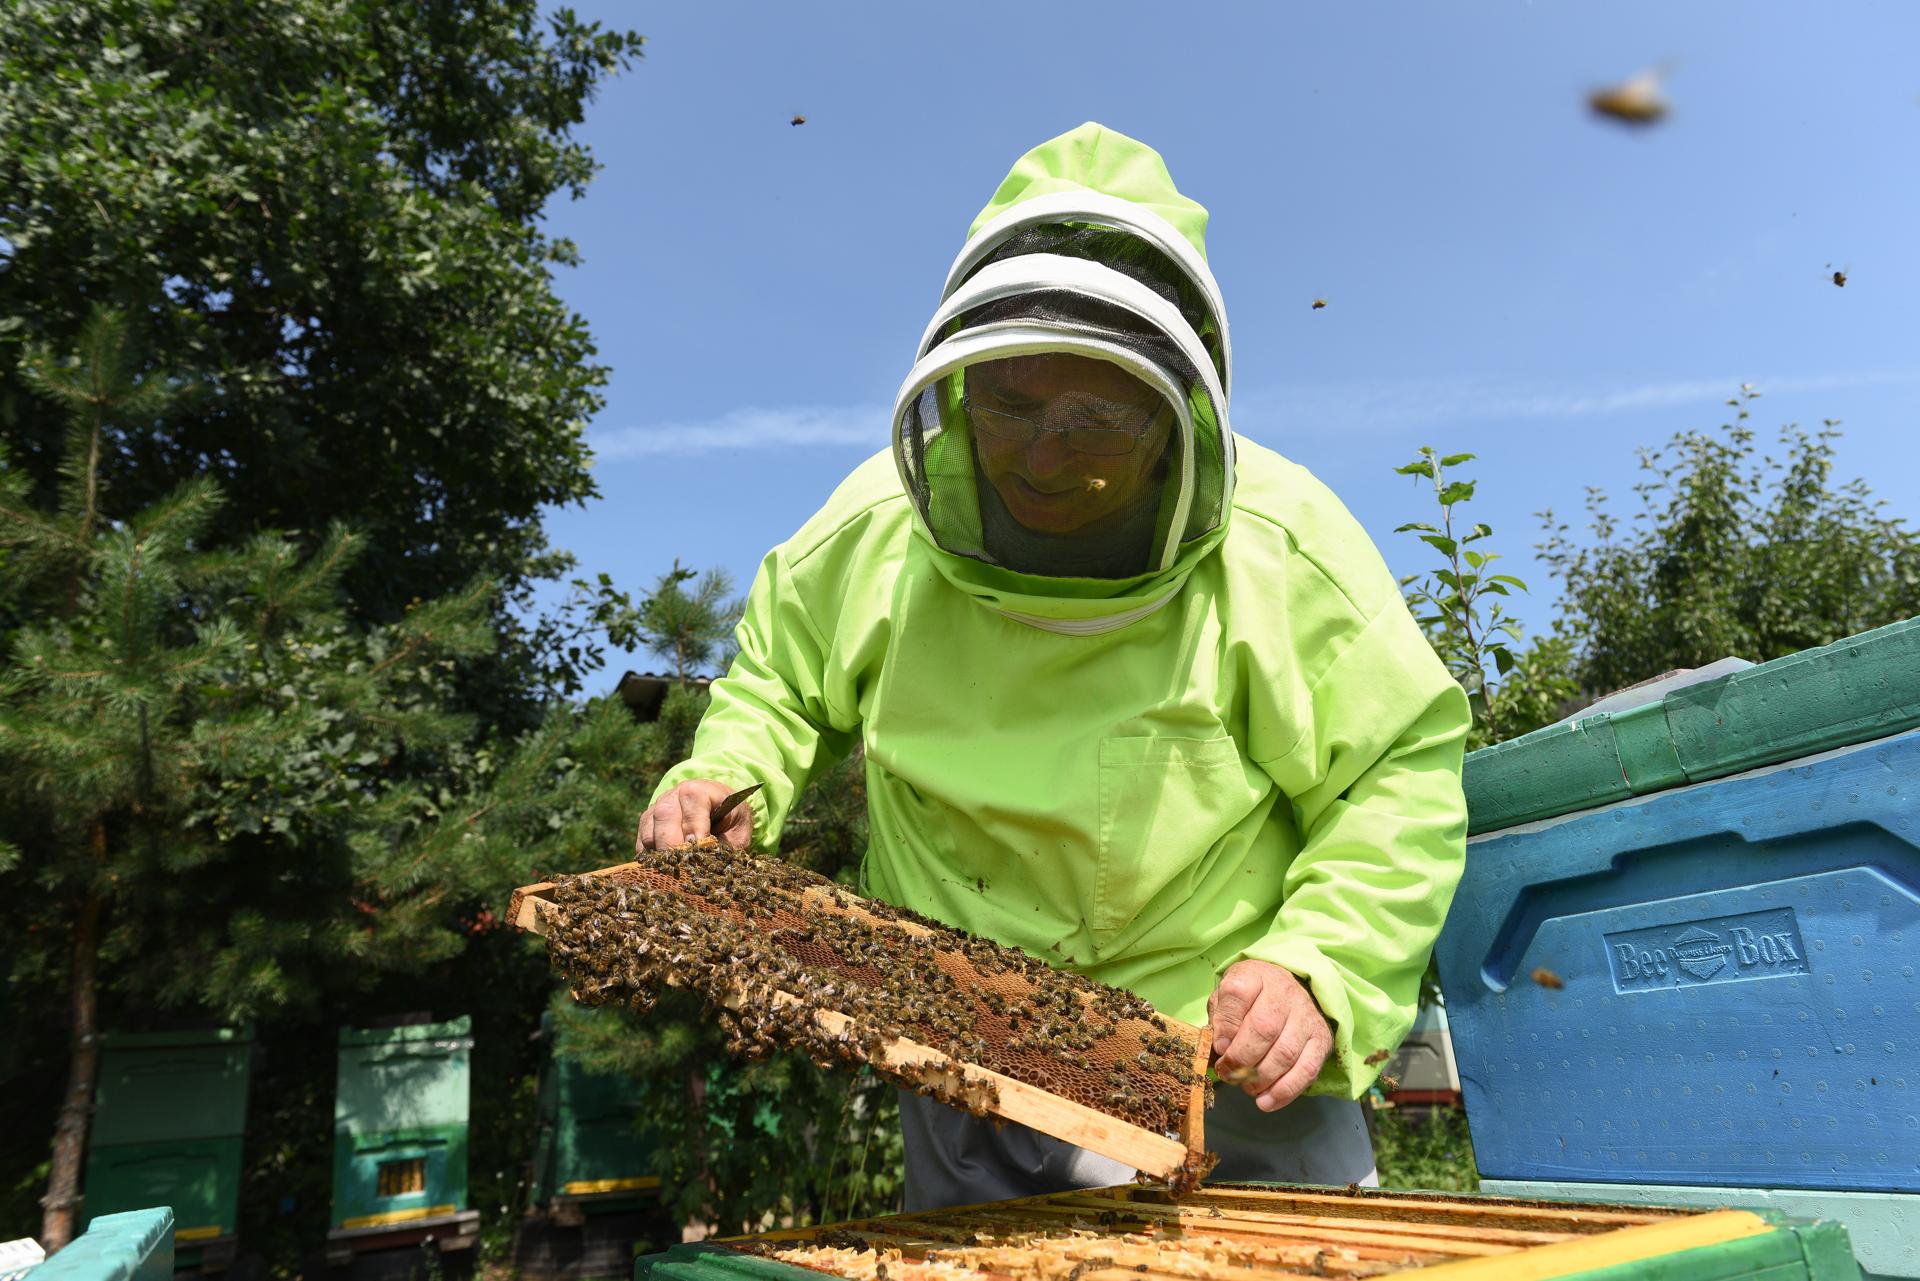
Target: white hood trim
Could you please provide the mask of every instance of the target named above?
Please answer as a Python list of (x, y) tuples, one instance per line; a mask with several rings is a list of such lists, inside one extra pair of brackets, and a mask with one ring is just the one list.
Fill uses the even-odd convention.
[(1203, 294), (1219, 332), (1221, 384), (1230, 393), (1232, 364), (1228, 321), (1223, 296), (1203, 255), (1172, 225), (1146, 207), (1128, 200), (1090, 191), (1056, 193), (1019, 202), (981, 227), (967, 242), (951, 266), (940, 296), (944, 301), (979, 262), (1010, 237), (1036, 226), (1069, 223), (1084, 223), (1129, 232), (1149, 242), (1178, 264)]

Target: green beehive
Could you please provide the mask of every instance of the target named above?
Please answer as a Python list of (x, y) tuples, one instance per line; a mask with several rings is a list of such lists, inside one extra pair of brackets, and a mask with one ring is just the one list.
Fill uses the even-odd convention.
[(235, 1230), (252, 1049), (250, 1031), (230, 1028), (187, 1032), (108, 1035), (104, 1040), (87, 1161), (84, 1208), (88, 1219), (160, 1205), (172, 1206), (181, 1266), (209, 1265), (231, 1256)]
[(533, 1201), (550, 1208), (568, 1202), (587, 1212), (631, 1208), (656, 1196), (661, 1181), (653, 1172), (654, 1141), (635, 1131), (634, 1119), (640, 1103), (638, 1083), (630, 1077), (594, 1075), (572, 1058), (550, 1053), (541, 1076), (538, 1106), (539, 1124), (533, 1168)]
[(467, 1209), (467, 1159), (471, 1038), (468, 1017), (449, 1022), (376, 1029), (340, 1029), (330, 1253), (336, 1258), (357, 1251), (411, 1243), (432, 1235), (444, 1250), (470, 1245), (477, 1229), (477, 1213)]

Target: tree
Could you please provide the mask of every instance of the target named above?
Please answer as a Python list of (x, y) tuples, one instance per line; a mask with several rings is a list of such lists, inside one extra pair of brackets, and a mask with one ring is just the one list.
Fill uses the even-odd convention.
[(1551, 628), (1529, 640), (1496, 598), (1525, 584), (1486, 570), (1496, 555), (1468, 547), (1492, 533), (1483, 523), (1461, 536), (1452, 524), (1452, 506), (1473, 497), (1474, 483), (1447, 479), (1446, 470), (1473, 459), (1469, 453), (1442, 457), (1429, 447), (1397, 471), (1431, 482), (1442, 523), (1409, 522), (1395, 532), (1414, 532), (1445, 559), (1434, 570), (1402, 579), (1403, 591), (1435, 650), (1469, 694), (1475, 710), (1472, 749), (1532, 731), (1619, 689), (1679, 668), (1701, 666), (1732, 654), (1763, 662), (1920, 614), (1920, 534), (1886, 511), (1862, 479), (1837, 487), (1831, 483), (1840, 424), (1828, 419), (1817, 433), (1789, 424), (1780, 430), (1781, 456), (1756, 458), (1749, 406), (1761, 394), (1746, 384), (1727, 403), (1736, 415), (1717, 432), (1679, 432), (1661, 449), (1641, 450), (1640, 508), (1626, 527), (1611, 513), (1604, 492), (1589, 490), (1591, 542), (1577, 542), (1550, 511), (1540, 513), (1546, 537), (1538, 550), (1562, 588)]
[(1831, 482), (1840, 424), (1830, 419), (1815, 433), (1789, 423), (1780, 432), (1781, 455), (1756, 457), (1749, 407), (1761, 395), (1748, 384), (1726, 403), (1736, 414), (1716, 432), (1681, 432), (1660, 449), (1641, 451), (1640, 509), (1625, 526), (1610, 513), (1604, 493), (1589, 492), (1591, 543), (1579, 544), (1545, 511), (1542, 556), (1561, 583), (1563, 628), (1570, 642), (1571, 674), (1581, 689), (1595, 697), (1676, 668), (1699, 666), (1730, 655), (1763, 662), (1920, 613), (1920, 534), (1887, 513), (1862, 479), (1837, 487)]
[[(720, 660), (723, 666), (732, 634), (742, 614), (742, 602), (730, 599), (733, 589), (732, 577), (723, 569), (713, 568), (698, 576), (675, 561), (673, 568), (658, 580), (653, 593), (623, 626), (616, 626), (608, 633), (614, 644), (644, 643), (651, 652), (671, 662), (676, 679), (683, 685), (691, 674)], [(687, 591), (684, 585), (697, 579), (695, 589)]]
[(599, 406), (605, 376), (583, 322), (553, 295), (553, 269), (578, 263), (575, 247), (542, 231), (540, 215), (555, 194), (581, 194), (595, 166), (570, 133), (599, 82), (639, 56), (639, 36), (603, 32), (562, 8), (543, 18), (536, 0), (427, 0), (405, 4), (340, 4), (327, 0), (0, 0), (0, 438), (42, 502), (59, 483), (60, 417), (20, 370), (25, 342), (71, 350), (94, 299), (116, 302), (157, 363), (219, 391), (157, 430), (103, 436), (98, 473), (132, 512), (152, 505), (193, 475), (219, 475), (225, 498), (204, 531), (210, 545), (237, 545), (259, 529), (277, 529), (311, 553), (339, 520), (361, 532), (363, 550), (344, 579), (351, 616), (377, 624), (483, 576), (507, 593), (494, 610), (504, 645), (460, 675), (471, 709), (524, 727), (536, 717), (525, 638), (505, 603), (567, 563), (545, 545), (539, 511), (593, 495), (582, 428)]
[[(208, 1009), (239, 1019), (311, 993), (319, 971), (348, 960), (366, 972), (429, 961), (461, 946), (453, 924), (465, 887), (500, 883), (504, 871), (449, 834), (450, 794), (422, 783), (467, 750), (472, 721), (451, 708), (445, 667), (492, 644), (485, 584), (415, 607), (393, 625), (361, 630), (344, 618), (341, 588), (362, 536), (335, 525), (310, 556), (269, 532), (226, 550), (206, 546), (224, 496), (207, 478), (190, 479), (143, 509), (121, 507), (104, 461), (110, 439), (162, 431), (193, 394), (184, 379), (151, 370), (134, 352), (122, 314), (97, 310), (81, 334), (81, 358), (62, 361), (29, 347), (19, 373), (40, 403), (62, 405), (67, 420), (54, 503), (36, 503), (28, 477), (0, 468), (0, 540), (19, 573), (24, 616), (0, 673), (0, 761), (9, 831), (26, 857), (12, 858), (17, 922), (30, 941), (11, 950), (11, 987), (58, 986), (68, 990), (69, 1071), (56, 1130), (41, 1239), (51, 1251), (70, 1238), (97, 1064), (100, 995), (109, 988), (166, 1006)], [(518, 772), (539, 770), (538, 758), (514, 759)]]

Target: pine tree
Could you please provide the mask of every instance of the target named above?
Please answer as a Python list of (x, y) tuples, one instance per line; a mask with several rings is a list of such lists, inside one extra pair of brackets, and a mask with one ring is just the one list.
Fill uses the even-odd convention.
[(67, 415), (58, 492), (43, 496), (0, 458), (0, 551), (7, 555), (17, 626), (0, 672), (0, 765), (12, 870), (0, 869), (35, 941), (14, 951), (12, 980), (66, 986), (70, 1063), (55, 1132), (41, 1238), (51, 1252), (71, 1238), (99, 1051), (101, 995), (241, 1017), (298, 998), (314, 972), (349, 957), (369, 967), (419, 959), (460, 945), (444, 921), (450, 886), (500, 880), (479, 874), (445, 833), (449, 805), (422, 782), (421, 759), (444, 758), (452, 778), (473, 726), (443, 709), (447, 664), (491, 646), (484, 585), (415, 607), (393, 627), (358, 631), (341, 614), (341, 583), (363, 541), (344, 527), (328, 530), (308, 556), (277, 534), (261, 533), (234, 550), (208, 551), (202, 540), (223, 499), (205, 476), (190, 479), (145, 509), (121, 514), (103, 482), (103, 455), (159, 432), (196, 390), (143, 366), (126, 315), (99, 310), (84, 328), (78, 356), (63, 360), (34, 349), (23, 366), (38, 396)]
[[(732, 631), (742, 615), (743, 603), (731, 598), (734, 583), (726, 570), (714, 568), (699, 576), (676, 561), (672, 569), (660, 577), (653, 593), (639, 608), (633, 629), (613, 638), (616, 644), (644, 643), (653, 653), (672, 662), (676, 680), (684, 685), (691, 674), (708, 665), (726, 666)], [(684, 584), (697, 581), (690, 592)]]

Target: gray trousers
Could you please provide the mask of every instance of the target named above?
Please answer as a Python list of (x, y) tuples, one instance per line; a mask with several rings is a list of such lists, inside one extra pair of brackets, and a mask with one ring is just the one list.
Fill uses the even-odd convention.
[[(1013, 1122), (994, 1123), (902, 1089), (899, 1093), (906, 1171), (904, 1209), (910, 1212), (1133, 1182), (1135, 1169)], [(1221, 1084), (1205, 1118), (1206, 1147), (1221, 1157), (1208, 1182), (1251, 1181), (1378, 1186), (1373, 1153), (1359, 1102), (1328, 1097), (1304, 1097), (1273, 1113), (1263, 1113), (1243, 1091)]]

